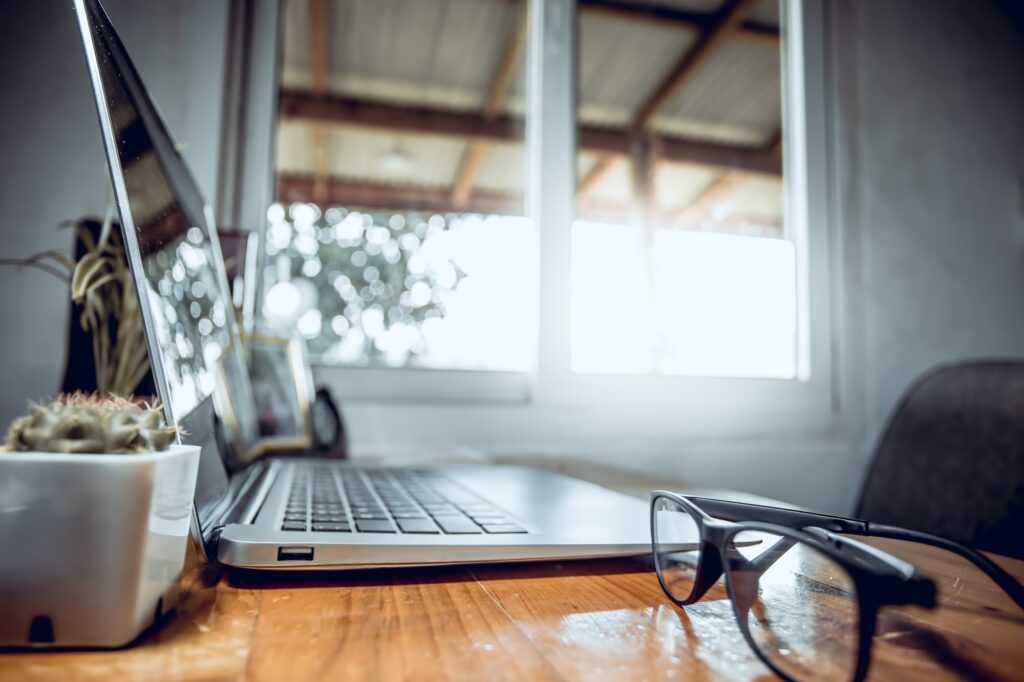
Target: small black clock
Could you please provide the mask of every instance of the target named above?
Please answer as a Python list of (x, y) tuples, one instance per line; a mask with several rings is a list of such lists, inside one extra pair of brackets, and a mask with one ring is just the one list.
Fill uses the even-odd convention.
[(342, 458), (348, 458), (347, 435), (341, 413), (330, 391), (325, 387), (321, 387), (316, 390), (315, 398), (311, 410), (311, 416), (314, 446), (313, 450), (316, 455), (329, 457)]

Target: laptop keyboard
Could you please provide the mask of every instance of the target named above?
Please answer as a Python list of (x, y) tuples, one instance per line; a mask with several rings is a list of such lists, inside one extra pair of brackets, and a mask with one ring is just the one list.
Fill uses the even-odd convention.
[(280, 530), (298, 532), (440, 534), (462, 535), (475, 534), (519, 534), (529, 532), (492, 504), (438, 473), (427, 470), (393, 469), (362, 469), (324, 465), (296, 467)]

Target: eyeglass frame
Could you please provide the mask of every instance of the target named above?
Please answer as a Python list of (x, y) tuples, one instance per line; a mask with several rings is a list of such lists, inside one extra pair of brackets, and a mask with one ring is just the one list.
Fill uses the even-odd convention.
[[(857, 682), (865, 678), (869, 667), (878, 613), (882, 607), (911, 604), (933, 609), (936, 604), (936, 587), (932, 580), (920, 574), (914, 566), (883, 551), (855, 540), (837, 535), (835, 531), (848, 532), (858, 521), (759, 505), (685, 496), (667, 491), (658, 490), (651, 493), (651, 520), (652, 548), (657, 578), (665, 594), (678, 606), (685, 607), (699, 601), (724, 574), (733, 611), (745, 640), (761, 661), (782, 678), (792, 681), (792, 677), (776, 665), (754, 640), (747, 621), (749, 609), (742, 613), (733, 583), (733, 564), (738, 562), (753, 563), (733, 548), (730, 542), (741, 531), (767, 532), (788, 539), (791, 543), (802, 542), (819, 551), (842, 567), (852, 580), (857, 604), (858, 638), (856, 663), (851, 679)], [(659, 555), (656, 528), (656, 504), (661, 497), (673, 502), (689, 513), (697, 526), (700, 541), (698, 558), (690, 594), (685, 599), (679, 600), (666, 585)], [(751, 508), (770, 522), (714, 518), (697, 504), (698, 499), (735, 518)], [(808, 521), (806, 514), (833, 527), (828, 529), (819, 526), (793, 527), (792, 522)], [(765, 555), (773, 562), (782, 554), (774, 545)], [(791, 523), (787, 524), (774, 523), (778, 518)], [(782, 548), (783, 552), (794, 544)]]
[[(888, 605), (886, 583), (892, 584), (892, 577), (903, 576), (912, 582), (903, 584), (921, 592), (913, 597), (926, 603), (920, 605), (935, 607), (935, 583), (924, 577), (909, 563), (877, 548), (836, 534), (891, 539), (924, 544), (954, 553), (973, 563), (1020, 607), (1024, 610), (1024, 587), (993, 561), (979, 552), (949, 539), (902, 527), (796, 509), (681, 495), (667, 491), (655, 491), (650, 494), (651, 547), (658, 583), (673, 602), (682, 607), (695, 603), (715, 585), (724, 572), (734, 614), (745, 639), (760, 659), (774, 672), (787, 680), (792, 678), (775, 666), (754, 642), (732, 596), (729, 573), (723, 568), (728, 539), (743, 529), (765, 531), (809, 544), (839, 562), (853, 578), (858, 600), (858, 628), (860, 635), (854, 680), (862, 680), (867, 674), (874, 631), (880, 607)], [(659, 498), (666, 498), (690, 512), (699, 531), (701, 545), (694, 576), (694, 588), (685, 600), (676, 599), (666, 585), (658, 557), (655, 529), (655, 504)], [(869, 635), (864, 636), (866, 629), (862, 599), (865, 591), (857, 584), (858, 575), (868, 589), (884, 588), (866, 603), (872, 613)], [(704, 556), (716, 555), (717, 566), (710, 569), (700, 567)], [(712, 553), (704, 552), (709, 544), (717, 551)], [(876, 580), (880, 573), (885, 578), (881, 581)]]
[[(760, 521), (786, 527), (807, 530), (818, 529), (830, 533), (832, 537), (851, 542), (852, 538), (838, 538), (835, 534), (885, 538), (924, 544), (954, 553), (972, 563), (999, 587), (1020, 609), (1024, 610), (1024, 586), (997, 564), (980, 552), (949, 538), (897, 526), (802, 510), (696, 496), (680, 496), (686, 498), (716, 519), (735, 522), (748, 521)], [(652, 496), (652, 510), (654, 494), (665, 493), (672, 496), (678, 495), (667, 491), (653, 491)], [(880, 550), (874, 550), (893, 560), (897, 558)], [(857, 542), (859, 549), (872, 548), (868, 545)]]

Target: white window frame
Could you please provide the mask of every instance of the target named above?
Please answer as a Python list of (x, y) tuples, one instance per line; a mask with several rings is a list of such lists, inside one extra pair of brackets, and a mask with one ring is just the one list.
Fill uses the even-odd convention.
[[(526, 206), (538, 234), (539, 262), (524, 267), (539, 268), (539, 339), (536, 368), (533, 372), (367, 368), (313, 364), (319, 383), (328, 385), (348, 405), (379, 403), (448, 406), (456, 422), (460, 405), (508, 407), (519, 406), (530, 412), (567, 412), (628, 407), (630, 413), (677, 415), (681, 425), (670, 433), (697, 436), (722, 432), (759, 434), (826, 431), (835, 425), (838, 405), (834, 366), (833, 264), (834, 222), (831, 218), (829, 110), (826, 83), (826, 6), (815, 0), (782, 0), (783, 31), (784, 157), (786, 198), (785, 228), (797, 251), (799, 356), (797, 380), (696, 377), (653, 375), (598, 375), (573, 373), (570, 369), (570, 271), (571, 227), (575, 218), (576, 152), (576, 9), (574, 0), (531, 0), (528, 53), (527, 179)], [(273, 116), (256, 116), (262, 130), (273, 136)], [(260, 63), (278, 63), (280, 41), (263, 40), (265, 50), (274, 45), (274, 58)], [(249, 0), (258, 4), (277, 0)]]
[(536, 198), (534, 215), (540, 228), (542, 280), (541, 350), (535, 397), (539, 404), (605, 408), (626, 404), (633, 410), (675, 412), (715, 433), (724, 428), (736, 431), (738, 419), (744, 431), (776, 432), (781, 424), (806, 428), (831, 424), (833, 413), (833, 388), (830, 260), (831, 224), (829, 211), (827, 102), (825, 84), (824, 3), (783, 0), (783, 62), (786, 235), (795, 244), (798, 299), (798, 375), (796, 380), (668, 376), (664, 375), (616, 376), (573, 373), (570, 369), (569, 271), (572, 223), (575, 198), (575, 150), (556, 142), (573, 138), (576, 129), (574, 104), (567, 94), (574, 92), (575, 50), (562, 47), (573, 44), (572, 21), (563, 21), (560, 14), (573, 11), (573, 0), (546, 0), (531, 25), (533, 53), (544, 55), (531, 64), (532, 89), (529, 121), (543, 121), (531, 141), (531, 171), (528, 180)]

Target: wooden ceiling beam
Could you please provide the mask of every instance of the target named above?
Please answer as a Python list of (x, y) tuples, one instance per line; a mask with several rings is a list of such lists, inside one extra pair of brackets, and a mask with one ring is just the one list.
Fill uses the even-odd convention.
[[(522, 196), (518, 193), (509, 193), (481, 190), (475, 191), (463, 207), (457, 209), (453, 204), (450, 189), (444, 188), (351, 181), (334, 177), (328, 181), (328, 205), (340, 205), (356, 208), (394, 210), (412, 210), (428, 212), (442, 212), (461, 211), (475, 213), (510, 215), (522, 215), (524, 210)], [(315, 179), (310, 175), (282, 173), (277, 176), (277, 196), (279, 200), (289, 202), (311, 201)]]
[[(305, 91), (283, 90), (280, 96), (279, 114), (282, 120), (322, 123), (377, 129), (391, 133), (417, 134), (491, 143), (522, 144), (522, 119), (500, 114), (489, 120), (478, 113), (453, 112), (419, 107), (407, 107), (369, 102), (331, 95), (318, 96)], [(659, 140), (661, 147), (660, 157), (663, 161), (740, 169), (748, 172), (781, 175), (781, 160), (769, 150), (712, 144), (661, 136)], [(578, 133), (579, 149), (607, 155), (628, 156), (631, 152), (631, 136), (626, 130), (583, 126)]]
[[(446, 213), (458, 210), (473, 213), (505, 215), (523, 215), (524, 205), (520, 194), (478, 190), (472, 196), (464, 209), (457, 209), (452, 205), (450, 192), (445, 188), (362, 182), (333, 177), (329, 180), (329, 205), (340, 205), (356, 209), (399, 210)], [(286, 202), (302, 202), (311, 200), (314, 179), (309, 175), (284, 173), (277, 177), (277, 199)], [(777, 218), (769, 217), (733, 215), (711, 225), (714, 232), (745, 233), (750, 224), (760, 224), (768, 236), (781, 236)], [(630, 211), (628, 203), (601, 201), (595, 200), (579, 211), (579, 218), (586, 220), (627, 223)], [(676, 215), (662, 211), (655, 211), (653, 218), (656, 225), (670, 225)]]
[[(482, 117), (486, 120), (494, 120), (500, 113), (516, 71), (521, 61), (525, 47), (528, 28), (528, 4), (524, 3), (519, 9), (516, 25), (507, 40), (490, 85), (489, 92), (482, 111)], [(452, 190), (452, 200), (456, 207), (466, 205), (483, 165), (487, 151), (486, 145), (480, 140), (473, 140), (468, 143), (458, 168)]]
[(680, 90), (687, 81), (708, 59), (723, 42), (736, 33), (741, 21), (757, 0), (728, 0), (716, 16), (711, 25), (702, 29), (695, 41), (684, 53), (650, 96), (639, 108), (632, 122), (632, 127), (636, 130), (643, 130)]
[(586, 175), (582, 178), (577, 187), (577, 198), (582, 201), (590, 194), (613, 167), (615, 163), (620, 157), (613, 154), (606, 154), (597, 160), (593, 166), (588, 171)]
[(454, 206), (462, 207), (467, 204), (478, 176), (483, 166), (487, 151), (486, 143), (476, 140), (471, 140), (467, 144), (459, 163), (451, 191), (451, 200)]

